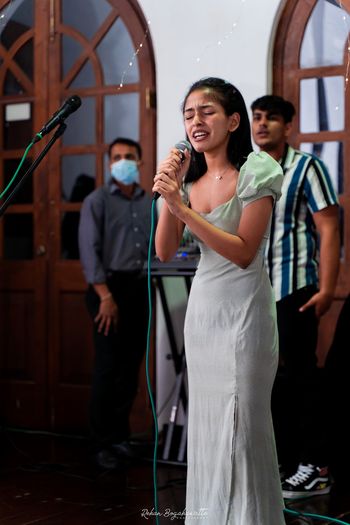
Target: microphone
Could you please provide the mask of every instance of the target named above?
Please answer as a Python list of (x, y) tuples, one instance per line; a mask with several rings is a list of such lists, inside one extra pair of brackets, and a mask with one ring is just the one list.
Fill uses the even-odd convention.
[[(181, 158), (181, 164), (185, 159), (185, 151), (188, 150), (191, 154), (192, 148), (190, 142), (186, 140), (183, 140), (173, 146), (179, 151)], [(157, 200), (160, 196), (160, 192), (154, 192), (153, 196), (153, 200)]]
[(67, 99), (58, 110), (53, 115), (50, 119), (42, 128), (39, 133), (42, 137), (48, 133), (53, 129), (60, 124), (72, 113), (78, 109), (81, 105), (81, 101), (80, 97), (76, 95), (73, 95)]

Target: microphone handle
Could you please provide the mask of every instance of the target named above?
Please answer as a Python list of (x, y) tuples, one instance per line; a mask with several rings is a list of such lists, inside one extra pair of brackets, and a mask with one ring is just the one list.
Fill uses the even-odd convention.
[[(183, 150), (179, 149), (177, 150), (179, 151), (181, 158), (181, 163), (183, 163), (185, 159), (185, 155)], [(154, 192), (153, 195), (153, 199), (151, 200), (155, 201), (161, 196), (159, 192)]]

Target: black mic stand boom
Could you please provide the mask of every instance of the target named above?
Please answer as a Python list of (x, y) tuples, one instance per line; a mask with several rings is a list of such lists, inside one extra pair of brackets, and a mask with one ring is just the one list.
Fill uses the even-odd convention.
[[(25, 179), (34, 171), (59, 137), (63, 134), (67, 126), (64, 122), (61, 122), (58, 128), (50, 140), (39, 155), (33, 162), (19, 181), (15, 187), (0, 207), (0, 218), (4, 214), (7, 208), (11, 203), (13, 199), (22, 185)], [(34, 138), (32, 142), (34, 143), (38, 141)]]

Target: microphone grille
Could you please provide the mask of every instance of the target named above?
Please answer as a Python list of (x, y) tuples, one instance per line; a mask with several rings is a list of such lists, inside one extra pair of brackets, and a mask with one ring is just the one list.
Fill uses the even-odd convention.
[(183, 152), (187, 149), (191, 154), (192, 148), (192, 146), (189, 141), (188, 141), (184, 139), (185, 140), (183, 140), (179, 142), (175, 145), (175, 148), (182, 152)]
[(82, 102), (81, 101), (80, 97), (76, 95), (72, 95), (67, 101), (70, 106), (71, 106), (72, 110), (72, 112), (77, 110), (81, 105)]

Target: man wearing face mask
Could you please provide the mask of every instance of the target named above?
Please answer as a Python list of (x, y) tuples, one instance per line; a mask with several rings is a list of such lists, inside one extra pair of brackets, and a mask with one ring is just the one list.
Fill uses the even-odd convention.
[(126, 138), (118, 138), (109, 145), (110, 179), (107, 184), (90, 193), (82, 205), (79, 229), (79, 241), (80, 257), (85, 277), (89, 285), (86, 297), (87, 306), (94, 323), (94, 336), (95, 356), (90, 405), (90, 428), (94, 444), (95, 460), (100, 467), (110, 469), (116, 468), (122, 464), (121, 456), (130, 454), (129, 437), (129, 415), (137, 391), (139, 370), (146, 346), (148, 315), (148, 302), (147, 279), (142, 273), (143, 264), (147, 258), (151, 218), (151, 197), (139, 186), (139, 167), (141, 163), (141, 147), (137, 142)]

